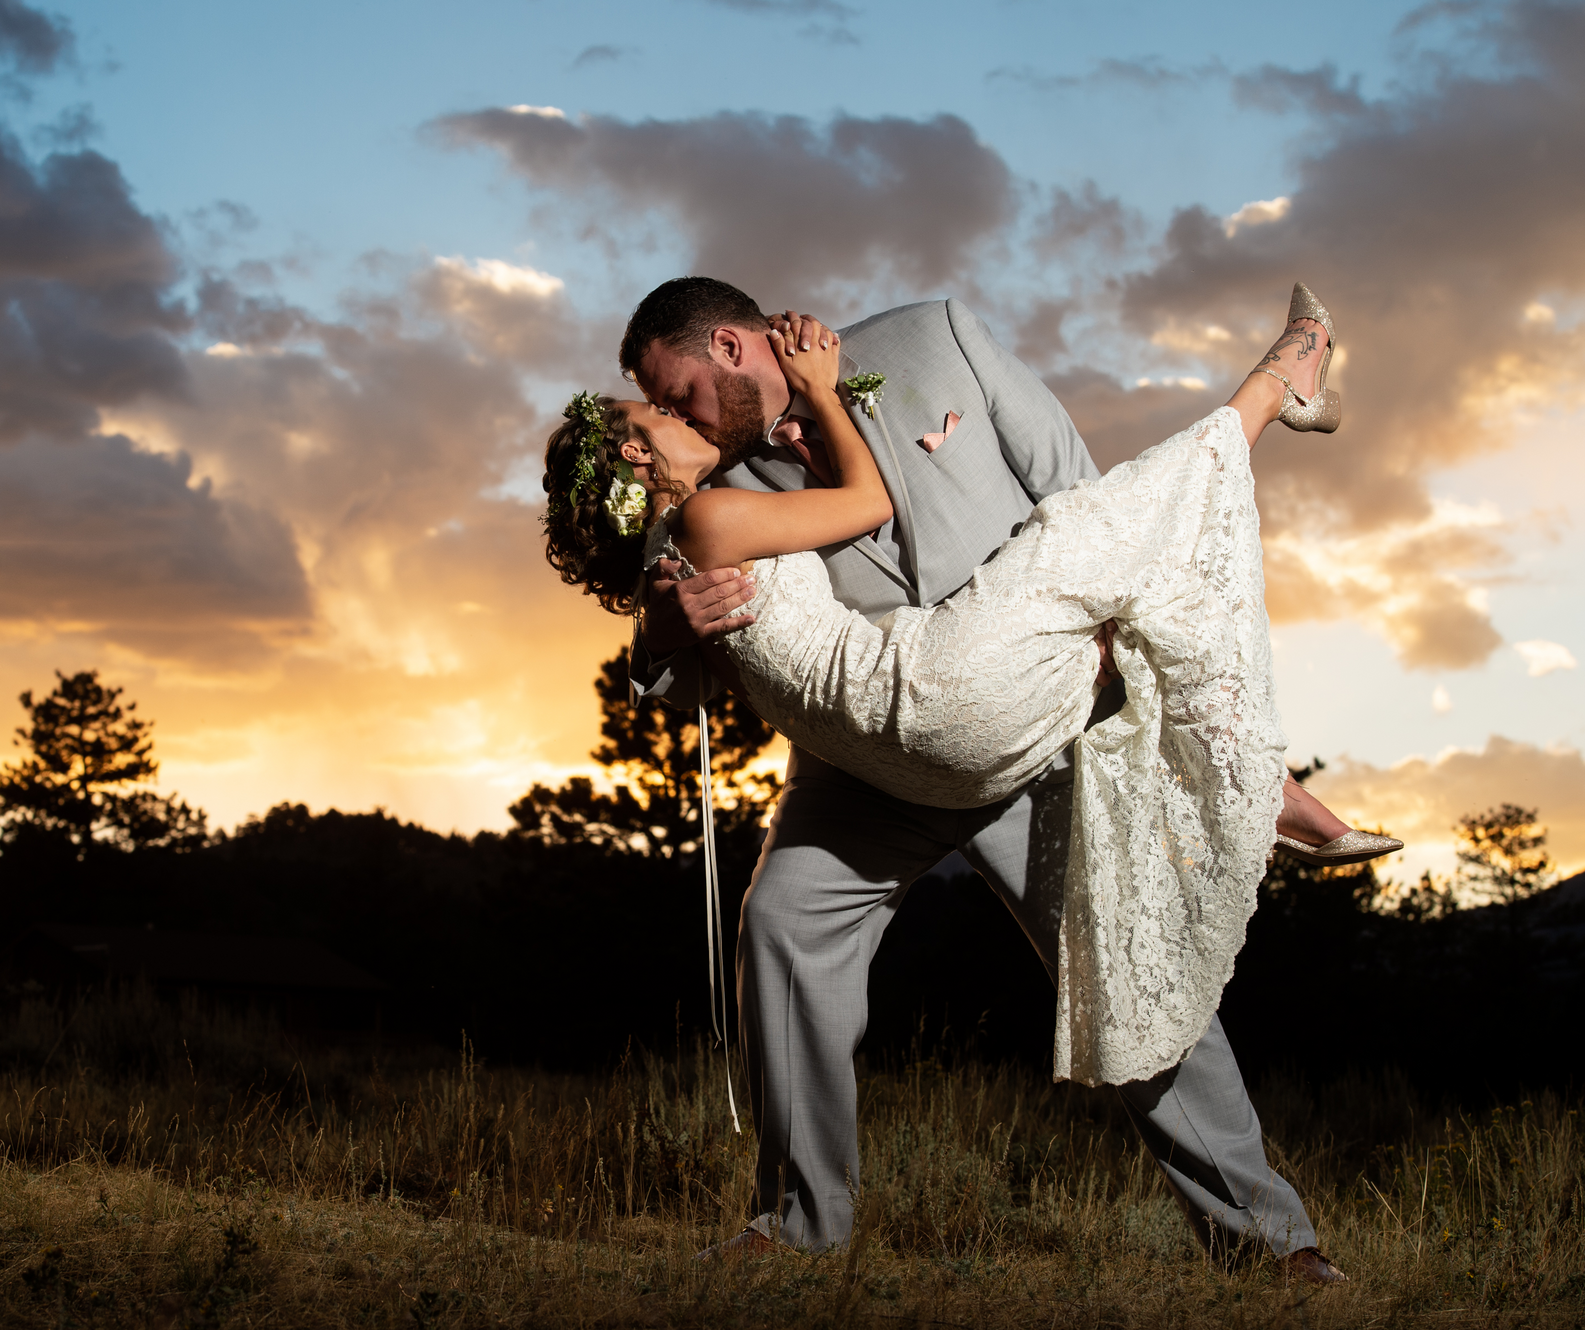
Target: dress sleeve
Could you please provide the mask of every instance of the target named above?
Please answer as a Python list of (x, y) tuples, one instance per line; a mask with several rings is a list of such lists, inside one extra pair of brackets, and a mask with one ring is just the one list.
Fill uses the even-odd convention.
[(1007, 465), (1034, 502), (1068, 488), (1080, 480), (1099, 478), (1100, 473), (1064, 407), (1032, 370), (994, 340), (986, 323), (956, 299), (947, 301), (947, 316), (958, 345), (979, 383)]

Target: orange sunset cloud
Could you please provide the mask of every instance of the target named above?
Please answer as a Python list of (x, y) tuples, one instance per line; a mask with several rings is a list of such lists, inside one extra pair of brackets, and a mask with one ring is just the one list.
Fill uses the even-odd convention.
[[(506, 825), (506, 807), (529, 784), (588, 769), (597, 723), (591, 679), (631, 630), (555, 580), (539, 544), (539, 456), (558, 404), (575, 386), (617, 388), (614, 353), (627, 305), (644, 290), (621, 256), (660, 227), (698, 270), (739, 282), (768, 308), (803, 304), (835, 321), (904, 300), (962, 293), (1062, 397), (1104, 468), (1215, 407), (1276, 333), (1288, 284), (1302, 275), (1338, 313), (1346, 427), (1323, 446), (1270, 446), (1256, 455), (1274, 622), (1349, 620), (1369, 628), (1407, 671), (1478, 670), (1504, 647), (1491, 587), (1519, 579), (1524, 511), (1438, 494), (1439, 476), (1510, 447), (1536, 415), (1581, 408), (1585, 207), (1569, 165), (1585, 153), (1585, 25), (1576, 14), (1519, 3), (1468, 20), (1494, 57), (1476, 73), (1449, 66), (1368, 100), (1327, 73), (1266, 68), (1232, 80), (1241, 105), (1300, 118), (1291, 186), (1221, 217), (1188, 200), (1162, 229), (1094, 187), (1050, 188), (1020, 179), (999, 151), (958, 115), (809, 118), (728, 112), (662, 121), (496, 106), (434, 119), (422, 137), (444, 153), (492, 153), (509, 188), (572, 219), (590, 247), (615, 258), (617, 296), (501, 256), (370, 257), (332, 318), (289, 302), (267, 265), (204, 269), (135, 198), (114, 161), (80, 146), (33, 159), (13, 140), (0, 145), (12, 202), (0, 224), (7, 309), (0, 335), (0, 694), (47, 686), (53, 669), (98, 668), (155, 716), (164, 780), (228, 825), (279, 800), (389, 809), (446, 830)], [(1536, 794), (1566, 856), (1584, 857), (1585, 795), (1564, 752), (1493, 741), (1485, 750), (1399, 768), (1352, 766), (1328, 774), (1328, 788), (1362, 815), (1429, 836), (1471, 805)], [(779, 190), (820, 202), (821, 227), (760, 204)]]

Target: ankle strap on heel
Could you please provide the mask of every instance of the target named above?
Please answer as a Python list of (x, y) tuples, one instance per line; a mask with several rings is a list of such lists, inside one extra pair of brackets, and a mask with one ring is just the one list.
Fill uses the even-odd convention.
[(1266, 366), (1258, 366), (1250, 373), (1265, 373), (1279, 380), (1301, 406), (1309, 406), (1308, 400), (1297, 393), (1288, 377), (1280, 372)]

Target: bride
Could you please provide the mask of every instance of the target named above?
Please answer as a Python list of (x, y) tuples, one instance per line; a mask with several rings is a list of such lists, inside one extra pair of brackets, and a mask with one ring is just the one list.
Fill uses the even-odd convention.
[[(697, 568), (753, 567), (755, 622), (709, 647), (711, 667), (790, 741), (909, 803), (961, 809), (992, 804), (1028, 782), (1077, 739), (1074, 831), (1061, 933), (1059, 1077), (1115, 1081), (1145, 1028), (1154, 1047), (1191, 1047), (1214, 1011), (1240, 945), (1273, 842), (1304, 852), (1324, 840), (1328, 863), (1357, 861), (1401, 848), (1398, 841), (1351, 830), (1289, 780), (1276, 710), (1250, 452), (1265, 427), (1279, 418), (1296, 429), (1336, 429), (1339, 397), (1324, 384), (1333, 341), (1331, 316), (1302, 285), (1296, 286), (1288, 329), (1224, 407), (1108, 474), (1047, 498), (954, 596), (930, 608), (899, 607), (875, 625), (837, 602), (816, 549), (872, 531), (892, 516), (889, 496), (837, 383), (840, 338), (800, 353), (790, 338), (770, 333), (789, 387), (808, 401), (825, 440), (834, 485), (783, 493), (700, 487), (720, 462), (715, 446), (657, 405), (579, 394), (546, 449), (547, 555), (566, 582), (582, 586), (612, 612), (631, 613), (643, 595), (644, 569), (665, 556)], [(1112, 650), (1129, 695), (1123, 710), (1086, 733), (1101, 657), (1097, 627), (1116, 621)]]

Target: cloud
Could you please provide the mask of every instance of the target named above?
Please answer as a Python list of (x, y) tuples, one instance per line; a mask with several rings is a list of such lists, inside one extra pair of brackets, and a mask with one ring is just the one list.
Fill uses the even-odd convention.
[(231, 200), (220, 199), (202, 208), (191, 210), (184, 219), (184, 237), (189, 247), (212, 261), (213, 256), (230, 249), (259, 227), (259, 218), (244, 204)]
[[(8, 138), (0, 151), (0, 687), (47, 687), (51, 667), (110, 667), (160, 720), (165, 768), (228, 821), (275, 798), (386, 804), (444, 825), (497, 824), (524, 783), (581, 761), (593, 730), (592, 666), (621, 642), (626, 626), (561, 586), (543, 563), (534, 497), (550, 384), (611, 382), (620, 318), (580, 309), (577, 287), (511, 256), (376, 257), (334, 315), (277, 298), (263, 263), (206, 271), (250, 224), (227, 204), (184, 222), (185, 241), (137, 209), (115, 164), (63, 131), (54, 154), (33, 159)], [(1339, 311), (1347, 423), (1334, 439), (1274, 437), (1256, 454), (1276, 618), (1356, 617), (1376, 626), (1408, 665), (1443, 670), (1481, 660), (1498, 645), (1484, 601), (1517, 524), (1494, 506), (1437, 502), (1427, 478), (1502, 442), (1513, 406), (1575, 400), (1580, 349), (1581, 199), (1569, 165), (1581, 157), (1585, 44), (1567, 7), (1521, 4), (1462, 12), (1494, 53), (1462, 74), (1450, 66), (1371, 101), (1327, 70), (1250, 75), (1245, 101), (1307, 114), (1293, 189), (1235, 210), (1185, 209), (1159, 238), (1123, 203), (1086, 184), (1030, 189), (959, 118), (718, 116), (633, 122), (531, 104), (442, 119), (433, 131), (455, 146), (488, 147), (583, 234), (610, 245), (676, 246), (689, 267), (738, 281), (768, 305), (820, 297), (832, 311), (976, 288), (1072, 411), (1104, 467), (1213, 408), (1276, 334), (1288, 281), (1302, 275)], [(1577, 755), (1493, 740), (1486, 750), (1384, 771), (1347, 763), (1324, 774), (1368, 819), (1443, 840), (1458, 815), (1509, 798), (1540, 804), (1558, 849), (1585, 856)], [(1141, 88), (1188, 77), (1157, 66), (1116, 64), (1085, 77)], [(809, 9), (766, 2), (752, 12), (790, 18)]]
[(157, 456), (136, 449), (126, 437), (95, 435), (66, 448), (35, 438), (0, 452), (0, 619), (85, 628), (154, 656), (229, 659), (266, 649), (263, 639), (303, 623), (309, 612), (308, 591), (289, 530), (276, 515), (216, 495), (211, 485), (194, 481), (188, 456)]
[[(499, 826), (522, 787), (584, 763), (596, 720), (589, 680), (630, 629), (561, 585), (545, 563), (536, 506), (540, 452), (553, 419), (525, 396), (528, 383), (563, 376), (593, 381), (591, 337), (613, 344), (618, 328), (576, 314), (558, 277), (503, 258), (444, 258), (402, 264), (385, 258), (336, 319), (323, 319), (212, 273), (196, 314), (206, 345), (187, 357), (188, 390), (179, 397), (148, 396), (105, 413), (145, 463), (178, 459), (214, 503), (277, 525), (301, 569), (297, 617), (254, 628), (249, 651), (193, 633), (152, 642), (106, 616), (69, 626), (0, 618), (0, 638), (56, 644), (39, 666), (110, 660), (148, 713), (160, 717), (165, 776), (227, 823), (283, 797), (344, 806), (384, 805), (439, 826)], [(193, 626), (213, 619), (201, 595), (174, 588), (172, 615)], [(93, 513), (82, 503), (62, 509), (62, 532), (83, 531)], [(43, 596), (36, 584), (18, 598), (36, 606)]]
[(44, 14), (17, 0), (0, 0), (0, 60), (27, 74), (47, 73), (72, 53), (73, 41), (71, 29), (64, 21)]
[(1012, 348), (1019, 359), (1032, 367), (1040, 367), (1069, 350), (1063, 324), (1076, 307), (1076, 301), (1064, 299), (1042, 299), (1035, 302), (1019, 321)]
[(1433, 759), (1413, 758), (1384, 769), (1344, 758), (1313, 777), (1309, 787), (1342, 817), (1366, 826), (1383, 825), (1422, 858), (1438, 847), (1445, 867), (1451, 868), (1452, 827), (1460, 817), (1507, 802), (1539, 809), (1540, 820), (1548, 829), (1548, 849), (1566, 873), (1585, 867), (1585, 761), (1578, 750), (1564, 747), (1544, 748), (1492, 735), (1482, 751), (1451, 750)]
[(1354, 614), (1379, 624), (1408, 666), (1457, 668), (1478, 663), (1501, 643), (1484, 609), (1482, 579), (1507, 558), (1503, 530), (1438, 513), (1427, 482), (1435, 472), (1506, 445), (1514, 410), (1543, 404), (1566, 409), (1582, 400), (1578, 370), (1585, 332), (1536, 309), (1585, 295), (1585, 200), (1570, 164), (1585, 158), (1585, 8), (1519, 0), (1509, 5), (1458, 8), (1490, 58), (1465, 67), (1435, 62), (1381, 100), (1367, 101), (1325, 69), (1301, 75), (1267, 69), (1243, 84), (1246, 98), (1284, 95), (1310, 117), (1285, 209), (1274, 200), (1222, 219), (1197, 206), (1178, 211), (1164, 234), (1159, 261), (1120, 279), (1117, 304), (1124, 327), (1234, 383), (1281, 328), (1281, 303), (1293, 278), (1302, 277), (1337, 314), (1340, 350), (1332, 372), (1344, 395), (1344, 428), (1322, 446), (1269, 436), (1256, 458), (1275, 614)]
[(1095, 461), (1103, 472), (1143, 451), (1141, 441), (1158, 442), (1171, 436), (1188, 423), (1213, 411), (1223, 400), (1216, 393), (1179, 384), (1149, 384), (1127, 389), (1112, 376), (1087, 367), (1045, 375), (1045, 382), (1069, 412)]
[(985, 82), (1018, 84), (1040, 93), (1066, 91), (1080, 88), (1121, 87), (1146, 90), (1186, 85), (1220, 73), (1222, 67), (1213, 64), (1193, 71), (1175, 69), (1156, 61), (1128, 60), (1110, 58), (1099, 61), (1086, 75), (1065, 75), (1044, 73), (1029, 65), (1000, 66), (986, 73)]
[(591, 336), (604, 330), (597, 321), (577, 319), (566, 298), (561, 278), (499, 259), (477, 259), (470, 263), (458, 258), (441, 257), (427, 270), (416, 273), (411, 284), (421, 308), (441, 320), (475, 349), (548, 377), (594, 361), (614, 362), (614, 355), (604, 347), (599, 354), (590, 349)]
[(1526, 662), (1529, 677), (1541, 677), (1560, 669), (1577, 669), (1577, 660), (1566, 646), (1546, 640), (1535, 639), (1512, 644), (1515, 650)]
[[(12, 137), (0, 139), (0, 470), (0, 632), (84, 634), (162, 659), (203, 658), (230, 665), (301, 629), (310, 614), (310, 597), (289, 524), (268, 509), (218, 490), (180, 447), (152, 451), (105, 427), (105, 413), (134, 405), (176, 404), (191, 390), (191, 380), (178, 338), (192, 327), (191, 313), (171, 294), (180, 269), (158, 225), (135, 206), (117, 165), (94, 151), (55, 152), (33, 163)], [(0, 40), (31, 41), (36, 64), (65, 49), (14, 5), (0, 8)]]
[[(216, 275), (206, 282), (198, 316), (209, 342), (187, 358), (188, 390), (180, 399), (147, 399), (118, 409), (107, 418), (148, 452), (187, 456), (220, 497), (273, 515), (290, 530), (313, 606), (296, 639), (260, 656), (259, 669), (276, 669), (305, 652), (354, 670), (388, 670), (413, 678), (465, 673), (481, 667), (481, 651), (507, 669), (533, 656), (525, 644), (576, 611), (576, 596), (524, 571), (544, 562), (538, 524), (524, 500), (537, 501), (540, 454), (552, 421), (525, 396), (530, 381), (597, 381), (620, 329), (612, 322), (577, 317), (559, 277), (502, 258), (445, 258), (386, 267), (389, 283), (356, 291), (339, 319), (321, 319)], [(530, 612), (524, 599), (556, 601)]]
[[(274, 797), (293, 797), (292, 764), (265, 731), (297, 735), (296, 762), (345, 771), (366, 760), (406, 773), (356, 787), (377, 794), (436, 790), (450, 778), (470, 790), (465, 826), (498, 821), (516, 791), (489, 782), (582, 758), (591, 724), (567, 720), (565, 697), (586, 682), (623, 628), (566, 592), (545, 566), (534, 511), (510, 493), (520, 472), (535, 473), (546, 424), (524, 393), (527, 378), (588, 377), (611, 353), (590, 351), (592, 337), (614, 344), (616, 329), (571, 310), (560, 278), (503, 258), (377, 259), (338, 317), (326, 319), (276, 298), (263, 264), (194, 273), (190, 301), (178, 298), (182, 267), (162, 226), (135, 207), (117, 165), (94, 151), (58, 152), (34, 163), (11, 138), (0, 143), (0, 598), (4, 683), (37, 688), (54, 666), (107, 668), (137, 687), (180, 760), (167, 771), (216, 774), (280, 751)], [(409, 705), (441, 722), (486, 697), (502, 719), (483, 729), (500, 761), (486, 779), (472, 740), (419, 742), (420, 723), (385, 742), (367, 737)], [(249, 215), (224, 203), (192, 221), (204, 249), (218, 248), (210, 231), (245, 232)], [(211, 761), (197, 732), (225, 735)], [(524, 678), (536, 678), (544, 701), (524, 697)]]
[[(380, 803), (445, 826), (504, 825), (506, 807), (528, 783), (582, 764), (596, 725), (589, 679), (625, 636), (626, 625), (564, 589), (545, 563), (532, 498), (547, 421), (525, 394), (530, 381), (612, 378), (613, 321), (578, 316), (559, 277), (502, 257), (372, 258), (334, 318), (280, 300), (267, 264), (242, 261), (228, 271), (204, 268), (253, 225), (243, 206), (219, 202), (171, 229), (137, 209), (117, 165), (63, 130), (52, 153), (34, 161), (13, 137), (0, 136), (0, 697), (47, 685), (53, 669), (101, 668), (157, 717), (166, 777), (228, 824), (284, 798), (357, 806)], [(0, 45), (15, 34), (16, 7), (0, 3)], [(523, 108), (523, 118), (566, 123), (554, 108)]]
[(1261, 225), (1283, 220), (1291, 209), (1291, 198), (1280, 196), (1274, 199), (1253, 201), (1244, 205), (1224, 220), (1223, 228), (1226, 235), (1230, 240), (1241, 227)]
[[(452, 145), (493, 147), (533, 186), (555, 190), (598, 231), (625, 238), (637, 232), (622, 223), (658, 214), (676, 228), (690, 268), (740, 284), (768, 308), (820, 294), (847, 303), (891, 279), (912, 291), (936, 291), (971, 271), (982, 243), (997, 235), (1015, 216), (1012, 174), (996, 152), (980, 142), (965, 121), (946, 114), (927, 120), (839, 116), (822, 129), (801, 117), (724, 113), (692, 120), (625, 122), (608, 116), (563, 117), (559, 112), (494, 109), (442, 118), (431, 127)], [(821, 224), (810, 226), (807, 206), (817, 206)]]
[(53, 121), (40, 125), (30, 134), (34, 142), (50, 150), (63, 151), (81, 148), (101, 132), (101, 127), (91, 107), (83, 104), (62, 109)]
[(1037, 219), (1033, 242), (1035, 252), (1045, 258), (1060, 256), (1070, 257), (1080, 245), (1089, 245), (1114, 258), (1122, 254), (1129, 243), (1138, 239), (1143, 233), (1143, 220), (1117, 198), (1101, 195), (1094, 181), (1085, 181), (1076, 194), (1060, 187), (1053, 190), (1050, 207)]
[(587, 46), (572, 62), (572, 68), (579, 69), (598, 64), (615, 62), (621, 58), (624, 53), (624, 48), (606, 44)]
[(1003, 82), (1021, 85), (1040, 92), (1065, 90), (1079, 86), (1083, 80), (1077, 76), (1042, 73), (1030, 65), (1015, 66), (999, 66), (987, 72), (984, 77), (987, 83)]
[(1504, 524), (1494, 508), (1438, 501), (1422, 520), (1317, 537), (1304, 523), (1264, 531), (1268, 608), (1275, 622), (1348, 617), (1374, 624), (1407, 668), (1458, 669), (1480, 664), (1503, 641), (1490, 623), (1484, 587), (1472, 584), (1460, 575), (1467, 570), (1489, 571), (1507, 561)]
[[(1287, 285), (1302, 276), (1339, 312), (1341, 338), (1331, 380), (1345, 392), (1345, 429), (1323, 443), (1286, 439), (1278, 428), (1257, 455), (1270, 606), (1277, 620), (1350, 617), (1375, 626), (1408, 668), (1455, 669), (1478, 665), (1502, 644), (1487, 605), (1494, 578), (1510, 576), (1517, 525), (1495, 509), (1462, 509), (1433, 501), (1431, 477), (1506, 444), (1515, 410), (1585, 401), (1576, 370), (1585, 330), (1567, 311), (1585, 290), (1585, 254), (1576, 243), (1585, 208), (1564, 164), (1585, 156), (1585, 42), (1578, 8), (1523, 0), (1506, 6), (1462, 7), (1453, 16), (1489, 55), (1479, 61), (1406, 64), (1404, 78), (1375, 100), (1333, 70), (1261, 69), (1232, 81), (1243, 105), (1304, 114), (1294, 188), (1221, 215), (1195, 206), (1179, 211), (1146, 262), (1144, 221), (1090, 182), (1038, 195), (1013, 183), (1004, 163), (960, 122), (839, 119), (820, 129), (805, 120), (729, 114), (671, 123), (568, 116), (549, 108), (448, 117), (434, 128), (454, 144), (488, 144), (609, 243), (678, 242), (684, 267), (733, 279), (768, 305), (819, 301), (833, 316), (926, 295), (989, 293), (990, 313), (1068, 406), (1104, 467), (1216, 405), (1277, 334)], [(1185, 73), (1157, 63), (1109, 61), (1083, 77), (1140, 87), (1227, 75), (1218, 67)], [(835, 244), (761, 201), (766, 198), (821, 199)], [(1018, 286), (1023, 255), (1057, 274)], [(1131, 362), (1130, 389), (1095, 366)], [(992, 77), (1029, 83), (1048, 77), (1006, 67)], [(960, 180), (944, 207), (938, 181)]]
[(862, 45), (862, 40), (849, 28), (840, 24), (811, 24), (799, 30), (798, 35), (807, 40), (816, 41), (830, 47), (856, 47)]
[(754, 15), (788, 17), (807, 17), (812, 14), (824, 14), (839, 19), (854, 17), (858, 11), (835, 0), (705, 0), (709, 4), (743, 13)]
[(178, 268), (155, 223), (134, 207), (118, 167), (96, 152), (54, 153), (35, 167), (12, 137), (0, 136), (0, 337), (0, 445), (33, 431), (71, 437), (93, 427), (97, 407), (148, 392), (179, 393), (185, 379), (172, 336), (186, 326), (186, 314), (167, 297)]
[(205, 323), (217, 343), (188, 363), (192, 388), (183, 400), (117, 414), (155, 448), (187, 450), (216, 482), (286, 511), (322, 569), (344, 542), (391, 536), (421, 541), (425, 531), (447, 521), (500, 478), (516, 452), (530, 445), (538, 419), (521, 392), (521, 366), (511, 356), (550, 342), (562, 292), (553, 278), (502, 262), (443, 261), (418, 267), (393, 292), (363, 292), (341, 320), (319, 320), (303, 311), (246, 300), (211, 297)]
[(1328, 63), (1312, 71), (1298, 71), (1267, 64), (1255, 72), (1232, 77), (1232, 88), (1235, 101), (1242, 105), (1275, 112), (1298, 112), (1306, 115), (1351, 117), (1366, 113), (1366, 104), (1360, 93), (1359, 75), (1353, 76), (1346, 86), (1341, 83), (1335, 66)]
[(799, 37), (829, 46), (858, 46), (862, 42), (844, 21), (858, 16), (859, 11), (836, 0), (704, 0), (707, 4), (757, 17), (809, 18), (822, 15), (834, 22), (811, 23), (798, 30)]
[(488, 290), (508, 298), (524, 297), (536, 303), (557, 298), (565, 289), (565, 283), (559, 278), (528, 267), (513, 264), (504, 260), (485, 258), (476, 259), (471, 264), (459, 257), (440, 257), (435, 260), (435, 268), (457, 289)]

